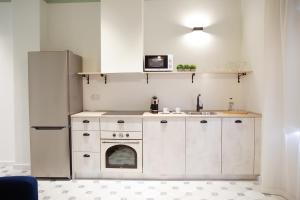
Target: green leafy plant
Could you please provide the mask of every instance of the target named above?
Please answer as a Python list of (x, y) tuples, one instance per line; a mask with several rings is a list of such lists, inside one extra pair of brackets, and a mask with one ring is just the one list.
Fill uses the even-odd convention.
[(190, 69), (190, 65), (186, 64), (185, 66), (184, 64), (184, 70), (186, 70), (186, 71)]
[(180, 65), (177, 65), (177, 70), (180, 71), (184, 70), (184, 66), (182, 64), (178, 64)]
[(194, 64), (190, 65), (190, 69), (191, 71), (195, 71), (197, 67), (195, 66), (197, 65), (192, 65)]

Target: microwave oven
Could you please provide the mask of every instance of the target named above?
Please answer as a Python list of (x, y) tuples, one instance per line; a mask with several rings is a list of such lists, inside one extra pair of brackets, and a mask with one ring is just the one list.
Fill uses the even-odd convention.
[(144, 71), (147, 72), (156, 72), (169, 71), (173, 71), (173, 55), (147, 55), (145, 56), (144, 65)]

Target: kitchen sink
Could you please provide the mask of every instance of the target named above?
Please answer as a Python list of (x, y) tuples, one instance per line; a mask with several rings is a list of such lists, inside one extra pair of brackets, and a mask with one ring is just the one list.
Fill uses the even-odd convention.
[(202, 111), (198, 112), (190, 112), (187, 114), (194, 115), (217, 115), (218, 113), (217, 112), (205, 111)]

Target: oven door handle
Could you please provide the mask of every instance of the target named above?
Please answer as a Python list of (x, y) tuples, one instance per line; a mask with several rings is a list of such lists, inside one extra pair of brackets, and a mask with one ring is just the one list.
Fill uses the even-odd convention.
[(138, 144), (141, 142), (104, 142), (106, 141), (102, 142), (104, 144)]

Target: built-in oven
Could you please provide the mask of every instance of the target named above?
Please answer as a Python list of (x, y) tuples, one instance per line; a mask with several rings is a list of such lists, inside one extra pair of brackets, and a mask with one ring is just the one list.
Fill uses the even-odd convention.
[(102, 132), (101, 145), (101, 168), (102, 172), (116, 172), (142, 173), (142, 132)]
[(151, 72), (168, 71), (173, 71), (173, 55), (147, 55), (145, 56), (144, 65), (144, 71), (147, 72)]

